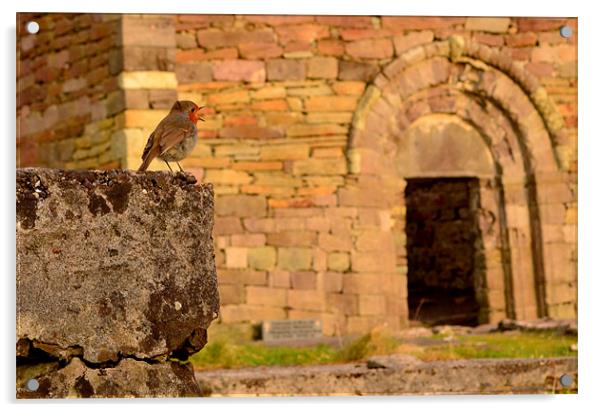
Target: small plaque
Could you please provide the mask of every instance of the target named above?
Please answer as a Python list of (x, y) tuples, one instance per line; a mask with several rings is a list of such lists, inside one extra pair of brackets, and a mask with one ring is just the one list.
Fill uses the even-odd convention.
[(317, 338), (322, 337), (322, 325), (320, 320), (274, 320), (272, 321), (265, 321), (262, 325), (262, 336), (264, 341), (291, 340), (299, 340)]

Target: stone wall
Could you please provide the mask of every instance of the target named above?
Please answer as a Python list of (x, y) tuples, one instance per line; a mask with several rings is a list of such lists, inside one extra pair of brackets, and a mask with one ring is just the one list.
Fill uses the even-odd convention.
[[(207, 328), (218, 315), (219, 305), (212, 239), (213, 213), (213, 193), (210, 185), (196, 185), (185, 176), (160, 173), (133, 174), (125, 171), (66, 171), (30, 168), (17, 170), (17, 311), (17, 396), (25, 398), (71, 397), (178, 396), (197, 396), (201, 394), (193, 378), (191, 365), (178, 362), (203, 348), (207, 341)], [(37, 379), (40, 387), (32, 392), (25, 389), (29, 379)]]
[[(118, 88), (116, 58), (120, 54), (119, 37), (119, 16), (106, 14), (50, 14), (18, 13), (17, 18), (18, 35), (17, 50), (17, 161), (18, 167), (39, 166), (92, 169), (97, 168), (109, 169), (120, 167), (112, 147), (112, 136), (119, 127), (114, 116), (124, 108)], [(39, 34), (28, 34), (24, 28), (27, 21), (37, 21), (40, 26)]]
[[(404, 190), (406, 177), (473, 176), (480, 177), (486, 273), (479, 294), (482, 321), (495, 321), (505, 317), (532, 318), (540, 316), (569, 317), (576, 316), (577, 20), (569, 19), (429, 17), (184, 15), (143, 17), (130, 15), (121, 17), (123, 66), (119, 75), (125, 110), (116, 117), (121, 128), (115, 137), (121, 167), (136, 168), (148, 134), (166, 112), (169, 98), (190, 99), (207, 106), (207, 122), (199, 123), (201, 142), (183, 166), (201, 181), (214, 183), (216, 196), (215, 246), (222, 301), (221, 322), (292, 318), (321, 318), (327, 334), (361, 332), (384, 322), (394, 329), (407, 324), (407, 271)], [(558, 33), (562, 25), (573, 27), (573, 36), (567, 40)], [(456, 128), (453, 134), (436, 129), (446, 125)], [(162, 170), (161, 161), (150, 166)]]
[[(470, 360), (422, 362), (395, 355), (391, 356), (377, 356), (364, 363), (349, 364), (238, 369), (197, 372), (197, 379), (208, 395), (217, 397), (228, 396), (397, 396), (403, 395), (416, 396), (434, 395), (553, 394), (578, 392), (577, 359), (571, 357), (540, 359), (476, 359)], [(564, 387), (560, 379), (565, 373), (572, 378), (570, 386)]]

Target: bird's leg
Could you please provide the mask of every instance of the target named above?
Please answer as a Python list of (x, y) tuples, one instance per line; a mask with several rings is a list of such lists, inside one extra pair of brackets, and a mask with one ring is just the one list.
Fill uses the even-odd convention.
[(180, 172), (184, 173), (184, 171), (180, 165), (179, 162), (176, 161), (176, 163), (178, 166), (180, 170)]
[(173, 173), (173, 171), (168, 162), (164, 160), (164, 161), (168, 167), (171, 173)]

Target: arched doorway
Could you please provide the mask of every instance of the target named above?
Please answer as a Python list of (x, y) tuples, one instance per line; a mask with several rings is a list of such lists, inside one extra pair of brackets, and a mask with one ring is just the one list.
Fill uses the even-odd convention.
[[(365, 193), (372, 192), (381, 199), (376, 206), (388, 209), (395, 223), (392, 229), (397, 250), (397, 274), (406, 278), (404, 284), (408, 286), (408, 256), (406, 187), (411, 179), (455, 178), (476, 179), (464, 184), (478, 187), (478, 206), (473, 212), (480, 235), (481, 249), (475, 248), (473, 260), (483, 273), (473, 281), (478, 309), (478, 323), (493, 322), (505, 317), (529, 319), (547, 315), (548, 302), (546, 296), (552, 289), (556, 266), (549, 257), (551, 246), (544, 242), (549, 221), (554, 219), (552, 212), (562, 200), (546, 198), (538, 187), (543, 181), (568, 192), (553, 144), (562, 134), (554, 108), (538, 83), (514, 65), (510, 58), (487, 47), (455, 37), (449, 40), (412, 49), (390, 64), (367, 90), (355, 115), (349, 150), (350, 170), (359, 178), (350, 180), (350, 185)], [(403, 298), (409, 297), (406, 288)]]

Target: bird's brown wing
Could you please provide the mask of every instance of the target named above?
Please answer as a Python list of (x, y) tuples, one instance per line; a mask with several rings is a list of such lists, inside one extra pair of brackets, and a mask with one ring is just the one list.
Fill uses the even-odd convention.
[(194, 128), (194, 124), (187, 119), (183, 118), (178, 118), (174, 119), (170, 119), (169, 123), (165, 122), (161, 122), (154, 134), (160, 149), (159, 154), (163, 154), (168, 151), (183, 140), (193, 132)]

